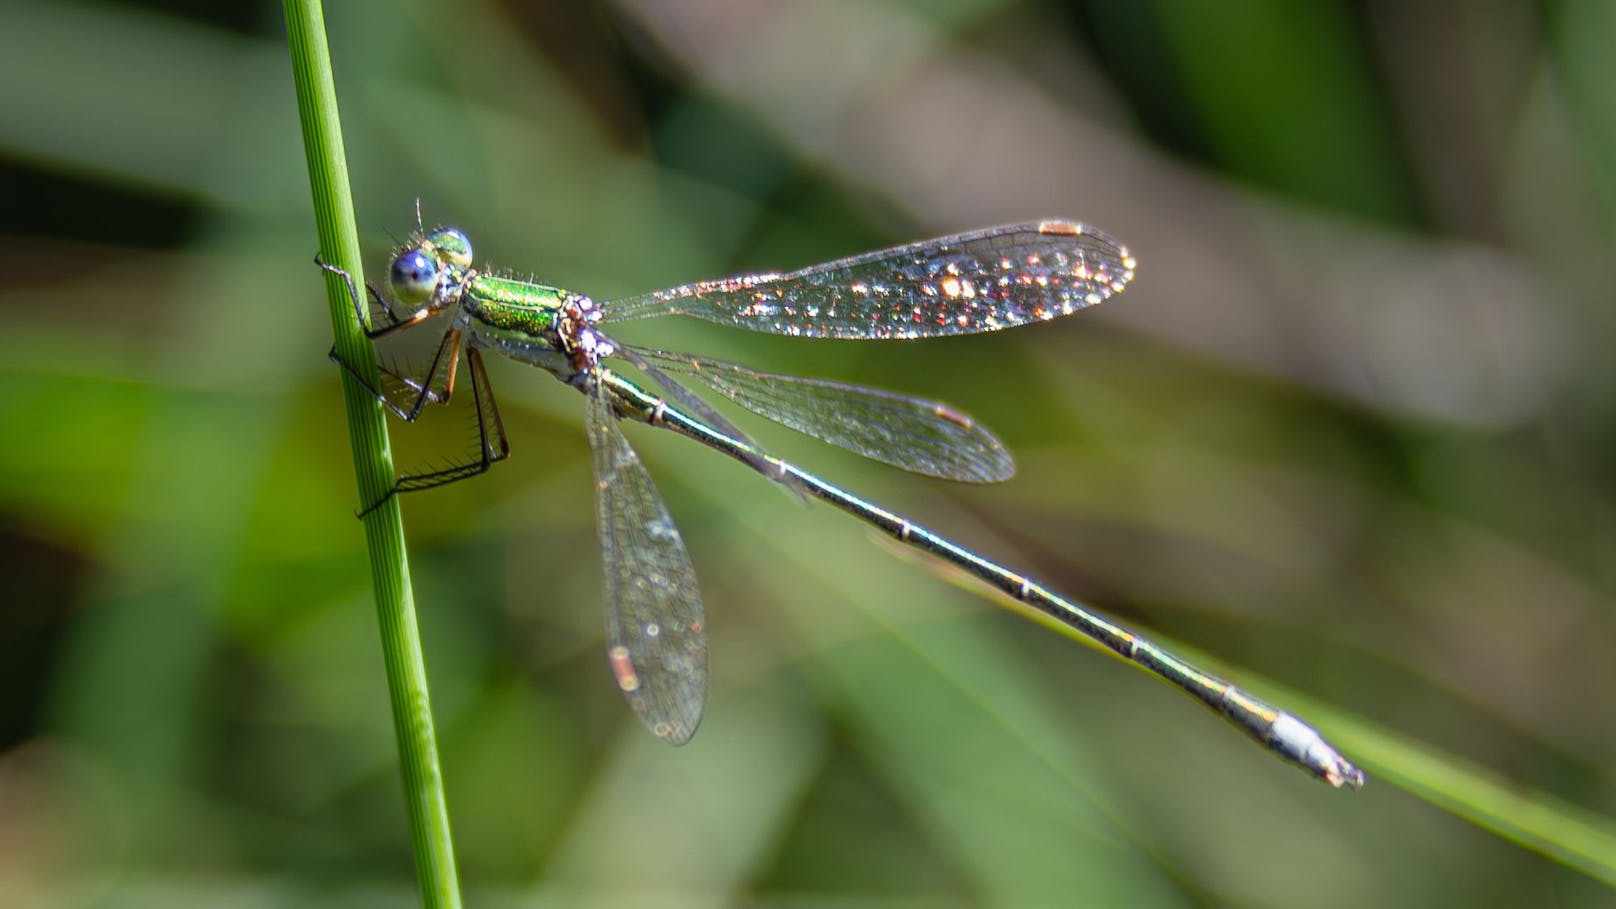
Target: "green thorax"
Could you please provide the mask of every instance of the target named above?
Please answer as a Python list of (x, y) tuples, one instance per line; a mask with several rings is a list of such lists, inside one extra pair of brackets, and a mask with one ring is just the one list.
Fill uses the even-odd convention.
[(467, 315), (487, 328), (502, 334), (518, 334), (536, 338), (553, 335), (560, 307), (572, 294), (562, 289), (510, 278), (477, 274), (465, 285), (462, 305)]

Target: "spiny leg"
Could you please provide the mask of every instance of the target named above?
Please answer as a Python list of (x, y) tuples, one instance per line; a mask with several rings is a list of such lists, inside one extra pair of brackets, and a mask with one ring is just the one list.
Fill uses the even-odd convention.
[[(451, 329), (444, 334), (425, 376), (418, 380), (401, 372), (384, 362), (378, 361), (377, 368), (383, 387), (379, 388), (368, 380), (357, 367), (343, 359), (334, 346), (328, 355), (398, 417), (408, 422), (416, 422), (426, 402), (447, 404), (452, 393), (457, 368), (461, 336), (459, 330)], [(434, 387), (441, 371), (443, 375), (441, 391)], [(388, 378), (395, 384), (389, 387)]]
[[(444, 333), (425, 376), (417, 380), (378, 362), (377, 368), (383, 379), (393, 379), (394, 387), (379, 388), (371, 384), (357, 369), (334, 352), (331, 357), (400, 419), (412, 423), (418, 419), (427, 402), (447, 404), (451, 399), (458, 367), (462, 338), (460, 330), (452, 329)], [(401, 475), (385, 494), (358, 513), (360, 517), (367, 515), (397, 493), (439, 486), (483, 472), (495, 460), (503, 459), (508, 453), (503, 427), (479, 356), (473, 351), (468, 355), (473, 365), (473, 395), (479, 454), (469, 462), (448, 464), (426, 471)], [(489, 441), (491, 431), (496, 442)]]
[(505, 459), (509, 454), (509, 446), (503, 423), (493, 396), (480, 353), (477, 348), (468, 346), (467, 351), (473, 386), (473, 397), (478, 403), (478, 424), (484, 443), (481, 448), (488, 456), (491, 462)]
[[(477, 435), (477, 455), (469, 461), (447, 464), (443, 467), (424, 472), (399, 476), (392, 490), (360, 512), (361, 518), (386, 502), (392, 495), (442, 486), (484, 473), (496, 462), (509, 456), (509, 447), (502, 421), (478, 349), (467, 346), (467, 353), (475, 415), (474, 427)], [(456, 342), (450, 359), (458, 358), (458, 332), (451, 332)], [(453, 370), (449, 382), (452, 387)]]

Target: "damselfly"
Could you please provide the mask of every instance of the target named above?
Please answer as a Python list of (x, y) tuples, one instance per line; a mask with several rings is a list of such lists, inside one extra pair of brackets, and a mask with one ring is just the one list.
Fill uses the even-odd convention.
[[(912, 472), (973, 483), (1005, 480), (1014, 466), (999, 440), (964, 415), (937, 402), (836, 382), (770, 373), (687, 354), (627, 346), (610, 338), (600, 326), (668, 315), (686, 315), (749, 330), (807, 338), (906, 339), (986, 332), (1067, 315), (1123, 291), (1135, 273), (1134, 257), (1111, 237), (1077, 222), (1053, 220), (996, 227), (867, 253), (790, 272), (740, 275), (602, 303), (566, 290), (475, 269), (468, 236), (454, 228), (418, 229), (394, 256), (389, 270), (390, 301), (371, 286), (368, 297), (385, 324), (365, 329), (371, 339), (420, 325), (439, 313), (453, 313), (424, 377), (381, 366), (377, 397), (398, 416), (413, 423), (427, 402), (447, 403), (464, 351), (479, 434), (475, 456), (427, 472), (402, 476), (387, 495), (439, 486), (483, 472), (510, 452), (479, 350), (487, 349), (542, 368), (582, 392), (594, 471), (611, 671), (636, 713), (656, 735), (677, 745), (692, 737), (705, 706), (707, 647), (701, 598), (688, 552), (648, 473), (618, 425), (624, 418), (675, 431), (748, 465), (769, 479), (830, 504), (975, 576), (1103, 645), (1193, 696), (1271, 750), (1334, 786), (1360, 787), (1364, 776), (1309, 726), (1049, 589), (767, 453), (673, 377), (695, 381), (748, 410), (825, 441)], [(347, 272), (319, 261), (345, 280), (361, 325), (368, 325), (365, 303)], [(649, 379), (656, 392), (617, 371), (624, 362)]]

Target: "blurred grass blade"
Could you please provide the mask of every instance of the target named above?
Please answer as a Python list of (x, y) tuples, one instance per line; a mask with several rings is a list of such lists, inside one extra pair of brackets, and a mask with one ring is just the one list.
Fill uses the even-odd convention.
[[(1572, 806), (1544, 792), (1522, 791), (1480, 769), (1422, 743), (1411, 741), (1246, 671), (1223, 676), (1285, 708), (1307, 716), (1321, 732), (1337, 744), (1369, 774), (1371, 786), (1380, 780), (1396, 785), (1435, 806), (1608, 884), (1616, 885), (1616, 824), (1609, 818)], [(938, 574), (956, 584), (1096, 650), (1110, 653), (1067, 627), (944, 566), (933, 565)], [(1219, 661), (1188, 646), (1157, 634), (1159, 641), (1202, 665), (1215, 668)]]
[[(371, 564), (388, 684), (414, 846), (416, 871), (424, 906), (459, 907), (459, 887), (418, 630), (397, 496), (368, 514), (363, 523)], [(364, 283), (321, 5), (317, 0), (286, 0), (284, 8), (321, 250), (327, 260), (349, 272), (359, 286)], [(341, 371), (360, 501), (375, 502), (394, 486), (394, 478), (383, 408), (354, 378)], [(337, 348), (348, 363), (364, 364), (372, 384), (376, 383), (374, 351), (356, 324), (343, 282), (328, 272), (326, 281)]]
[[(1309, 711), (1320, 716), (1320, 724), (1377, 775), (1438, 807), (1607, 884), (1616, 886), (1616, 822), (1540, 791), (1522, 790), (1480, 768), (1424, 744), (1416, 742), (1326, 708), (1310, 706)], [(1298, 696), (1280, 693), (1286, 702), (1309, 703)]]

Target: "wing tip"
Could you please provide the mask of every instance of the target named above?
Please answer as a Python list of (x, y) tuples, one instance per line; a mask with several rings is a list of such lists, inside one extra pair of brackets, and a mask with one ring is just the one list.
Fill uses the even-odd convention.
[(686, 720), (664, 720), (653, 722), (650, 718), (646, 718), (647, 723), (654, 735), (673, 746), (681, 746), (689, 742), (694, 736), (701, 719), (702, 714), (698, 713)]
[(1107, 297), (1122, 292), (1132, 281), (1138, 269), (1138, 260), (1128, 247), (1109, 234), (1082, 222), (1065, 219), (1045, 219), (1035, 223), (1035, 230), (1042, 236), (1087, 237), (1094, 241), (1092, 251), (1101, 253), (1107, 267), (1097, 275), (1108, 290), (1102, 296)]

